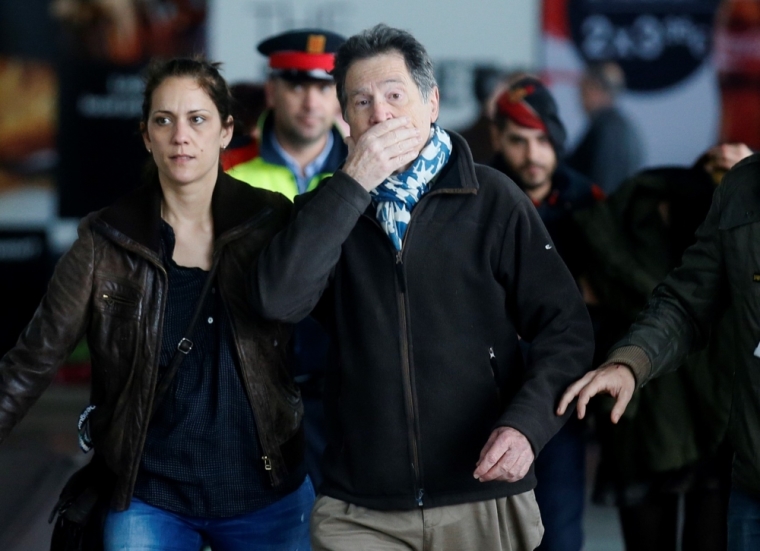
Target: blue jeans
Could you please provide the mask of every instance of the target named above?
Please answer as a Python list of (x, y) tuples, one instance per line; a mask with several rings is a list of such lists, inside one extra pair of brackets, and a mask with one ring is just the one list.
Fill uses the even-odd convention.
[(106, 520), (104, 532), (104, 551), (199, 551), (202, 545), (207, 543), (216, 551), (310, 551), (309, 534), (310, 513), (315, 499), (315, 493), (308, 475), (300, 488), (271, 505), (255, 512), (229, 518), (205, 518), (191, 517), (173, 513), (149, 505), (137, 499), (132, 500), (129, 509), (122, 512), (110, 511)]
[(733, 487), (730, 494), (728, 513), (728, 551), (755, 551), (760, 549), (760, 499)]
[(539, 454), (535, 464), (535, 471), (537, 482), (535, 493), (545, 530), (543, 539), (537, 551), (580, 551), (583, 546), (583, 517), (585, 497), (585, 455), (586, 447), (583, 424), (573, 416), (549, 442)]

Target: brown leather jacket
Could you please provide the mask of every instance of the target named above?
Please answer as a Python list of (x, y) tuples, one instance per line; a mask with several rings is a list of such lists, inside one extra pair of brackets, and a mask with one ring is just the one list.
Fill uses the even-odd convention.
[[(97, 406), (91, 419), (91, 434), (96, 448), (117, 478), (112, 507), (122, 511), (129, 506), (145, 439), (155, 393), (168, 280), (160, 258), (160, 187), (156, 181), (141, 188), (110, 207), (88, 215), (79, 226), (77, 241), (58, 263), (45, 297), (14, 348), (0, 360), (0, 442), (4, 439), (49, 384), (55, 372), (81, 338), (86, 335), (92, 358), (91, 402)], [(249, 273), (255, 266), (260, 251), (289, 219), (291, 203), (279, 194), (253, 188), (220, 172), (211, 202), (215, 228), (214, 258), (219, 257), (218, 286), (230, 317), (244, 385), (255, 416), (265, 465), (275, 486), (283, 482), (303, 458), (302, 402), (288, 370), (286, 355), (289, 325), (263, 320), (248, 307)]]

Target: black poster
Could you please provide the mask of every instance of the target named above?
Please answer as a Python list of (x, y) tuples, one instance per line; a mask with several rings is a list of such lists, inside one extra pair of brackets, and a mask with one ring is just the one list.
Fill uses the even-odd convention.
[(141, 171), (148, 158), (139, 131), (143, 84), (140, 72), (143, 66), (124, 66), (88, 61), (68, 62), (60, 68), (60, 111), (58, 148), (59, 154), (58, 177), (60, 216), (65, 217), (79, 217), (108, 205), (140, 183)]
[(58, 72), (60, 81), (58, 145), (59, 161), (57, 177), (61, 217), (81, 217), (93, 210), (103, 208), (141, 183), (141, 175), (148, 157), (139, 133), (143, 86), (141, 71), (152, 58), (170, 58), (204, 53), (205, 43), (206, 0), (153, 0), (145, 2), (93, 3), (86, 0), (72, 0), (64, 6), (59, 3), (56, 12), (63, 31), (63, 50)]
[(44, 292), (50, 272), (50, 257), (45, 230), (18, 230), (0, 229), (0, 289), (5, 290), (0, 309), (0, 356), (6, 353), (16, 342), (19, 335), (33, 314)]
[(588, 62), (605, 61), (616, 61), (625, 72), (628, 89), (635, 91), (651, 91), (669, 87), (687, 78), (707, 60), (712, 50), (713, 20), (720, 0), (568, 0), (568, 18), (572, 40), (582, 58)]

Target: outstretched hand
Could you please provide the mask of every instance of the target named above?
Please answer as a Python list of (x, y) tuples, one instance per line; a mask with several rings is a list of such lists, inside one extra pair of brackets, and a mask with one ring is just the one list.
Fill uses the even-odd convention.
[(368, 191), (374, 189), (393, 173), (409, 164), (418, 156), (424, 142), (429, 136), (420, 136), (420, 133), (408, 117), (399, 117), (390, 119), (374, 125), (365, 132), (356, 140), (350, 136), (346, 137), (345, 141), (348, 147), (348, 155), (342, 170), (354, 179)]
[(633, 373), (628, 366), (621, 364), (613, 364), (592, 371), (568, 387), (560, 401), (557, 411), (557, 415), (563, 415), (573, 399), (578, 398), (577, 407), (577, 414), (579, 419), (584, 418), (589, 400), (594, 396), (600, 393), (607, 393), (616, 399), (611, 415), (612, 422), (617, 423), (623, 414), (634, 392), (636, 383)]
[(480, 458), (473, 473), (475, 478), (483, 482), (495, 480), (514, 482), (520, 480), (527, 474), (535, 456), (529, 441), (522, 433), (511, 427), (499, 427), (492, 432), (480, 454)]

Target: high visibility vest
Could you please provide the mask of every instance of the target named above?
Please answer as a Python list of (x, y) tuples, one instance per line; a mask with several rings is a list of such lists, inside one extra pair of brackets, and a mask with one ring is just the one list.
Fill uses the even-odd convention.
[[(281, 193), (292, 201), (299, 192), (295, 177), (287, 167), (267, 162), (261, 156), (236, 166), (228, 171), (229, 175), (256, 187)], [(307, 191), (311, 191), (324, 179), (332, 175), (331, 171), (315, 175), (309, 182)]]

